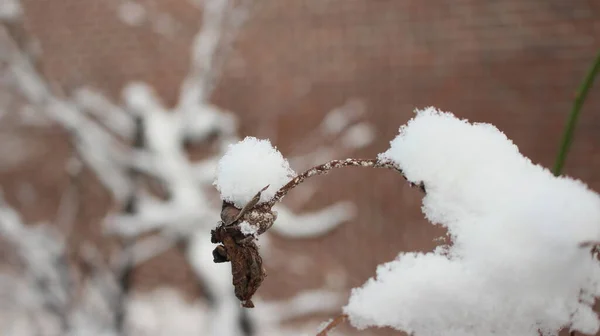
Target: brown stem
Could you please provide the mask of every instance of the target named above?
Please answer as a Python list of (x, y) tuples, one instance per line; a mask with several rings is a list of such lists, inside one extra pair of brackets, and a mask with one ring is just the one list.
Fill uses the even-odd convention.
[(584, 248), (600, 246), (600, 241), (584, 241), (579, 244), (579, 247)]
[[(288, 192), (309, 178), (318, 175), (323, 175), (329, 173), (329, 171), (335, 168), (350, 167), (354, 166), (359, 167), (382, 168), (392, 169), (400, 173), (404, 176), (403, 172), (390, 161), (382, 161), (375, 159), (359, 159), (349, 158), (342, 160), (334, 160), (311, 168), (296, 177), (279, 189), (273, 198), (268, 204), (270, 208), (277, 202), (281, 200)], [(418, 186), (425, 192), (425, 188), (422, 184)], [(411, 185), (415, 185), (412, 182)]]
[(317, 335), (318, 336), (327, 336), (329, 332), (330, 332), (334, 329), (340, 324), (346, 321), (348, 317), (347, 315), (343, 314), (342, 314), (333, 319), (330, 323), (325, 326)]

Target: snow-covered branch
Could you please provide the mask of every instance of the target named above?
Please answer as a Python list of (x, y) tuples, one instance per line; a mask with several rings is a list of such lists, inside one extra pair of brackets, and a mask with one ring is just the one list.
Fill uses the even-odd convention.
[[(286, 176), (287, 162), (284, 158), (248, 145), (257, 139), (247, 139), (233, 146), (220, 162), (216, 183), (223, 199), (236, 205), (245, 204), (260, 186), (273, 185), (271, 192), (264, 192), (259, 202), (247, 212), (264, 212), (293, 188), (310, 177), (328, 172), (333, 168), (349, 166), (380, 167), (396, 169), (411, 183), (428, 189), (423, 201), (423, 211), (429, 222), (446, 227), (452, 244), (440, 246), (430, 253), (401, 252), (395, 260), (378, 267), (376, 277), (369, 280), (361, 287), (354, 289), (342, 315), (322, 331), (321, 336), (346, 319), (356, 328), (389, 327), (419, 336), (456, 335), (555, 335), (563, 328), (594, 334), (600, 327), (600, 320), (591, 307), (599, 296), (600, 264), (595, 253), (589, 253), (600, 239), (600, 197), (582, 182), (566, 177), (555, 177), (549, 170), (534, 164), (501, 132), (490, 124), (470, 123), (432, 108), (417, 111), (416, 117), (400, 128), (400, 133), (390, 144), (390, 148), (373, 160), (336, 160), (316, 167), (294, 177), (286, 184), (281, 181)], [(236, 161), (245, 171), (234, 171), (230, 166)], [(249, 164), (248, 157), (258, 158), (259, 164)], [(242, 225), (234, 221), (231, 226)]]

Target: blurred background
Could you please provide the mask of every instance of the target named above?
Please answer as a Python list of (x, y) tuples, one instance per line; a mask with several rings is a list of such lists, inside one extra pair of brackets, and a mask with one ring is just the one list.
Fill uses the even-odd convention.
[[(420, 213), (421, 192), (392, 171), (347, 168), (316, 178), (293, 191), (277, 209), (281, 216), (272, 230), (259, 239), (268, 276), (255, 298), (256, 309), (242, 309), (233, 294), (229, 264), (213, 264), (208, 232), (217, 224), (221, 201), (212, 186), (216, 162), (229, 144), (248, 136), (270, 139), (298, 172), (331, 159), (351, 157), (372, 158), (382, 152), (416, 108), (432, 106), (470, 120), (493, 123), (518, 145), (522, 153), (547, 168), (553, 164), (575, 92), (600, 47), (600, 2), (593, 0), (457, 0), (453, 1), (373, 0), (123, 0), (82, 1), (0, 0), (0, 242), (0, 335), (221, 335), (225, 336), (315, 335), (320, 324), (339, 314), (351, 290), (375, 274), (376, 265), (393, 260), (400, 251), (432, 250), (445, 232), (428, 224)], [(596, 84), (584, 106), (565, 171), (600, 191), (600, 91)], [(393, 335), (391, 330), (355, 330), (343, 324), (333, 335)]]

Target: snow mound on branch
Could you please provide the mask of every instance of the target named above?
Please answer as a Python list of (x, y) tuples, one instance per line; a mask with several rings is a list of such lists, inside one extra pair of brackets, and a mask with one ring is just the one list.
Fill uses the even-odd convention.
[(233, 203), (236, 207), (241, 208), (251, 200), (257, 192), (268, 185), (270, 186), (261, 195), (260, 203), (267, 202), (273, 198), (278, 189), (297, 175), (290, 167), (288, 162), (277, 149), (272, 146), (269, 140), (262, 140), (252, 137), (246, 137), (245, 139), (235, 144), (230, 145), (218, 164), (216, 178), (214, 184), (221, 195), (221, 199)]
[(546, 169), (533, 163), (519, 152), (517, 147), (498, 129), (488, 124), (472, 124), (431, 107), (420, 111), (400, 132), (387, 151), (379, 155), (379, 160), (391, 160), (405, 173), (408, 180), (415, 183), (423, 182), (427, 190), (422, 209), (428, 221), (447, 227), (453, 245), (440, 247), (431, 253), (401, 253), (394, 261), (378, 266), (376, 277), (369, 280), (361, 287), (353, 290), (348, 304), (344, 309), (354, 327), (387, 326), (420, 336), (447, 335), (518, 335), (522, 336), (555, 335), (564, 327), (592, 334), (599, 330), (599, 321), (591, 306), (600, 293), (600, 265), (587, 248), (579, 247), (583, 241), (600, 241), (600, 197), (581, 182), (567, 177), (555, 177)]

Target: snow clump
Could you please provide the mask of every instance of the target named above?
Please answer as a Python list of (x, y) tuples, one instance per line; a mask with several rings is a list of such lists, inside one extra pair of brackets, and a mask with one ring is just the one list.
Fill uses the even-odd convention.
[(375, 278), (369, 279), (362, 287), (354, 289), (344, 311), (356, 328), (389, 326), (418, 336), (517, 335), (522, 336), (557, 335), (561, 327), (592, 334), (599, 330), (599, 321), (592, 309), (593, 302), (600, 294), (600, 264), (581, 243), (600, 240), (600, 196), (580, 181), (567, 177), (556, 177), (548, 170), (531, 162), (501, 131), (489, 124), (471, 123), (433, 108), (420, 110), (407, 125), (403, 126), (387, 151), (379, 155), (380, 160), (391, 161), (403, 170), (408, 180), (415, 183), (423, 182), (426, 189), (422, 210), (429, 222), (446, 227), (453, 244), (439, 247), (431, 253), (400, 253), (395, 260), (379, 266)]
[(251, 200), (260, 190), (269, 185), (269, 188), (262, 192), (259, 204), (267, 202), (273, 198), (278, 189), (297, 175), (290, 167), (289, 163), (276, 148), (272, 146), (269, 140), (262, 140), (252, 137), (247, 137), (240, 142), (230, 145), (218, 164), (216, 177), (214, 184), (221, 195), (222, 200), (232, 203), (240, 209)]

